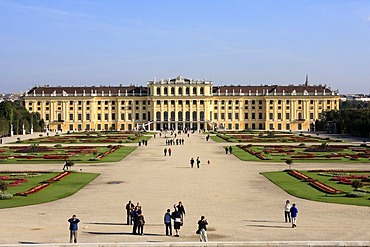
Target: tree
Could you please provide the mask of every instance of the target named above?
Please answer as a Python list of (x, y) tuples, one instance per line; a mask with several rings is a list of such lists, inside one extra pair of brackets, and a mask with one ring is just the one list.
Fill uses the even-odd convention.
[(289, 170), (291, 170), (291, 167), (293, 163), (293, 160), (292, 159), (288, 159), (284, 162), (289, 166)]
[(364, 183), (360, 180), (354, 180), (351, 185), (353, 187), (357, 189), (358, 188), (360, 188), (364, 186)]

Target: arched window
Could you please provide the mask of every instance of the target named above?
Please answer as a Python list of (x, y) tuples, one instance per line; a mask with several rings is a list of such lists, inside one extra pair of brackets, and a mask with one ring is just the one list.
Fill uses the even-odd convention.
[(190, 121), (190, 112), (188, 111), (186, 111), (186, 115), (185, 118), (186, 116), (186, 121)]
[(182, 111), (179, 111), (178, 114), (178, 119), (179, 121), (183, 121), (183, 115)]
[(156, 113), (156, 121), (161, 121), (161, 113), (162, 112), (158, 111)]
[(202, 86), (200, 89), (200, 94), (203, 95), (204, 95), (204, 88)]
[(300, 111), (298, 114), (298, 118), (299, 120), (303, 119), (302, 114)]
[(197, 112), (195, 111), (193, 111), (192, 116), (192, 121), (197, 121)]
[(166, 110), (164, 113), (164, 121), (168, 121), (168, 113)]
[(166, 86), (164, 89), (164, 95), (168, 95), (168, 88)]
[(197, 88), (195, 87), (193, 87), (193, 95), (196, 95), (197, 93)]
[(173, 87), (171, 87), (171, 95), (175, 95), (175, 88)]
[(58, 121), (60, 121), (62, 120), (62, 116), (61, 113), (58, 113), (58, 117), (57, 115)]
[(200, 113), (200, 120), (203, 121), (204, 121), (204, 112), (202, 110)]
[(175, 119), (175, 111), (171, 111), (171, 119), (169, 120), (174, 121)]
[(160, 89), (160, 87), (157, 87), (157, 95), (160, 95), (161, 94)]
[(190, 93), (190, 88), (188, 87), (186, 87), (186, 95), (189, 95)]
[(183, 94), (183, 90), (181, 86), (178, 90), (179, 95), (182, 95)]

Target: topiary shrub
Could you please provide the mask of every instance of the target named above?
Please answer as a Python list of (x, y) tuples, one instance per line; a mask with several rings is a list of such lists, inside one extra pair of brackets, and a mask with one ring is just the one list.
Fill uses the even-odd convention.
[(358, 197), (362, 197), (366, 196), (366, 193), (362, 192), (352, 191), (354, 192), (350, 192), (345, 195), (347, 197), (357, 198)]
[(364, 185), (364, 183), (360, 180), (353, 180), (351, 186), (357, 189), (363, 187)]
[(0, 181), (0, 191), (3, 192), (7, 190), (8, 188), (8, 183), (4, 182), (5, 181)]
[(5, 193), (0, 193), (0, 200), (11, 199), (13, 198), (13, 194)]

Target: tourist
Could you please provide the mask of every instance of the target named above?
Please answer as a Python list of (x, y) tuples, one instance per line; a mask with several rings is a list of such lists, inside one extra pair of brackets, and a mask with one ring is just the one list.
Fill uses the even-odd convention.
[(193, 168), (194, 164), (195, 160), (194, 162), (193, 156), (190, 161), (191, 168)]
[(171, 156), (172, 150), (171, 148), (168, 148), (168, 152), (169, 156)]
[(292, 228), (297, 227), (296, 225), (298, 210), (295, 204), (293, 204), (293, 205), (290, 209), (290, 211), (292, 219)]
[(179, 237), (179, 231), (181, 226), (181, 222), (182, 220), (181, 215), (178, 211), (176, 205), (174, 205), (174, 210), (171, 215), (171, 217), (174, 221), (174, 228), (176, 235), (175, 233), (175, 237)]
[(134, 207), (134, 205), (130, 200), (126, 205), (127, 221), (127, 225), (132, 225), (132, 215), (131, 213)]
[(77, 215), (73, 215), (72, 218), (68, 219), (69, 224), (70, 224), (69, 228), (70, 232), (70, 242), (71, 244), (73, 240), (74, 243), (77, 243), (77, 239), (78, 223), (81, 221), (75, 216)]
[(179, 213), (180, 213), (182, 221), (181, 219), (181, 225), (183, 225), (184, 217), (186, 215), (184, 205), (183, 207), (182, 201), (179, 201), (179, 204), (176, 206)]
[(143, 214), (141, 209), (139, 209), (138, 212), (137, 221), (138, 233), (139, 235), (143, 235), (143, 231), (145, 223), (144, 215)]
[(170, 209), (167, 209), (167, 211), (164, 216), (164, 222), (166, 230), (166, 234), (168, 237), (168, 235), (172, 236), (172, 231), (171, 216)]
[(225, 153), (228, 154), (228, 147), (223, 148), (225, 149)]
[(167, 148), (164, 148), (164, 156), (168, 155), (167, 154)]
[(285, 220), (286, 224), (288, 221), (290, 224), (291, 220), (290, 210), (291, 208), (290, 202), (291, 201), (287, 200), (284, 207), (285, 215)]
[(138, 211), (138, 207), (136, 206), (132, 212), (130, 213), (132, 213), (133, 229), (132, 234), (137, 234), (137, 230), (138, 224), (137, 225)]
[(198, 230), (197, 232), (200, 236), (200, 242), (208, 242), (207, 231), (206, 226), (207, 228), (208, 223), (206, 218), (204, 217), (206, 216), (201, 216), (201, 218), (198, 222)]
[(232, 150), (233, 150), (231, 146), (229, 148), (229, 153), (232, 154)]
[(196, 160), (197, 166), (197, 168), (200, 168), (200, 158), (198, 156)]

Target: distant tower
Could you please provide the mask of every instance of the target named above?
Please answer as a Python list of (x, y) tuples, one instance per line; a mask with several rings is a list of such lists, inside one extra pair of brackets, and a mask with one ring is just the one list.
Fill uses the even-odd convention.
[(304, 86), (305, 84), (305, 86), (309, 86), (309, 78), (307, 73), (306, 78)]

